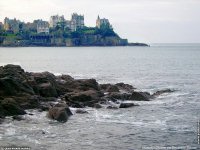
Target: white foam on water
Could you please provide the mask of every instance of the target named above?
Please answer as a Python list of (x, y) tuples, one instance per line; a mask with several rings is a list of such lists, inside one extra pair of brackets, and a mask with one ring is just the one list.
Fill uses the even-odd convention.
[(16, 131), (16, 129), (12, 127), (13, 128), (9, 128), (5, 129), (5, 133), (4, 134), (8, 136), (10, 136), (15, 135)]

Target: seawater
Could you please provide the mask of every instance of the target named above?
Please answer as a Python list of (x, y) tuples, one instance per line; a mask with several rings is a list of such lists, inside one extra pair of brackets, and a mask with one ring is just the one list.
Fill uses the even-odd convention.
[(140, 106), (135, 108), (112, 110), (103, 109), (95, 110), (97, 109), (86, 108), (90, 113), (85, 115), (76, 114), (71, 117), (67, 123), (61, 124), (46, 118), (46, 112), (38, 112), (35, 110), (29, 110), (36, 115), (30, 116), (25, 116), (26, 121), (12, 121), (8, 118), (4, 123), (0, 125), (0, 146), (16, 145), (17, 146), (29, 146), (33, 149), (81, 149), (90, 150), (99, 149), (103, 150), (128, 149), (145, 149), (168, 148), (171, 146), (191, 149), (198, 149), (197, 138), (197, 123), (200, 119), (200, 44), (155, 44), (150, 47), (78, 47), (68, 48), (64, 47), (56, 48), (35, 47), (19, 48), (0, 48), (0, 65), (10, 64), (19, 64), (27, 71), (35, 72), (48, 71), (57, 74), (68, 74), (76, 78), (94, 78), (101, 83), (111, 83), (124, 82), (130, 84), (143, 91), (147, 91), (152, 93), (160, 89), (170, 88), (176, 90), (176, 92), (162, 95), (150, 102), (137, 102)]

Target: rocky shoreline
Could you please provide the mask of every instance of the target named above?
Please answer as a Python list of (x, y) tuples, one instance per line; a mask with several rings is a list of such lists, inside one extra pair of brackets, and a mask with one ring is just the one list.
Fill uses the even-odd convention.
[[(111, 84), (100, 84), (94, 79), (75, 79), (68, 75), (55, 76), (54, 74), (47, 72), (37, 73), (29, 72), (25, 72), (19, 65), (11, 65), (0, 66), (0, 123), (7, 116), (13, 116), (13, 119), (20, 120), (20, 116), (26, 114), (26, 110), (31, 109), (37, 109), (40, 111), (47, 111), (47, 117), (56, 120), (60, 122), (66, 122), (71, 115), (73, 115), (69, 107), (78, 108), (75, 113), (88, 113), (82, 108), (88, 107), (92, 107), (96, 109), (99, 109), (103, 107), (109, 109), (118, 109), (139, 106), (133, 103), (136, 101), (149, 101), (164, 93), (169, 93), (174, 91), (170, 89), (166, 89), (158, 91), (152, 94), (145, 92), (138, 91), (136, 88), (131, 85), (123, 83)], [(125, 102), (128, 100), (130, 102)]]

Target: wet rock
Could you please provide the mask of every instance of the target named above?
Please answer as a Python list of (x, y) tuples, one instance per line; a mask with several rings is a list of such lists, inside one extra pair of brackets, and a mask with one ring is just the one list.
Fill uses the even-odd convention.
[(156, 92), (153, 94), (151, 95), (155, 97), (156, 96), (158, 96), (165, 93), (170, 93), (174, 92), (174, 90), (168, 89), (163, 89), (165, 90), (160, 90)]
[(102, 105), (98, 103), (96, 103), (96, 105), (95, 103), (93, 107), (98, 109), (102, 108)]
[(57, 91), (56, 90), (55, 86), (54, 86), (49, 82), (47, 83), (43, 83), (38, 86), (39, 92), (40, 95), (44, 97), (57, 97), (58, 95)]
[(139, 106), (132, 103), (127, 103), (123, 102), (125, 103), (121, 103), (119, 107), (120, 108), (129, 108), (135, 106)]
[(133, 92), (135, 88), (131, 85), (127, 84), (120, 82), (122, 83), (118, 83), (114, 85), (112, 84), (100, 84), (100, 89), (104, 91), (105, 92), (115, 92), (115, 93), (120, 91), (120, 90), (127, 93), (132, 92)]
[(106, 107), (108, 109), (118, 109), (118, 107), (116, 106), (111, 105)]
[(14, 120), (19, 121), (26, 120), (22, 117), (24, 116), (16, 115), (12, 117), (13, 119)]
[(108, 87), (107, 92), (119, 92), (119, 90), (117, 86), (113, 85), (112, 85)]
[(89, 91), (86, 91), (72, 92), (65, 95), (65, 99), (66, 101), (70, 106), (76, 104), (74, 105), (79, 105), (79, 107), (79, 108), (83, 108), (81, 107), (80, 106), (91, 106), (91, 107), (96, 103), (97, 103), (102, 96), (103, 95), (100, 91), (92, 90), (87, 90)]
[(95, 79), (82, 79), (75, 81), (78, 82), (79, 87), (77, 88), (80, 90), (86, 91), (89, 90), (97, 90), (98, 92), (99, 88), (99, 85)]
[(56, 105), (53, 107), (49, 109), (48, 116), (51, 120), (52, 119), (56, 120), (60, 122), (66, 122), (68, 119), (72, 114), (72, 113), (67, 105), (61, 104), (63, 105)]
[(5, 98), (2, 102), (1, 100), (1, 105), (0, 103), (2, 110), (2, 112), (4, 116), (20, 115), (23, 115), (27, 113), (21, 108), (20, 107), (16, 101), (14, 99), (10, 98)]
[(132, 92), (135, 90), (133, 89), (137, 89), (132, 86), (133, 85), (126, 84), (122, 82), (120, 83), (115, 84), (119, 89), (127, 92)]
[(55, 76), (51, 73), (47, 72), (43, 72), (41, 73), (31, 73), (27, 74), (30, 76), (28, 77), (32, 79), (32, 82), (30, 82), (36, 93), (37, 93), (44, 97), (57, 97), (58, 95), (57, 91), (58, 83), (56, 81), (56, 76)]
[(132, 92), (132, 94), (129, 99), (129, 100), (142, 101), (148, 101), (153, 97), (149, 94), (151, 93), (145, 92)]
[(117, 86), (116, 85), (108, 84), (101, 84), (100, 87), (102, 91), (103, 89), (103, 92), (109, 92), (110, 93), (115, 92), (119, 92), (119, 90)]
[(109, 98), (114, 99), (125, 100), (129, 100), (131, 96), (131, 94), (129, 93), (110, 93), (108, 96)]
[(78, 114), (83, 114), (88, 113), (88, 112), (82, 109), (77, 109), (75, 112)]
[(40, 101), (41, 97), (36, 95), (32, 95), (34, 96), (29, 96), (19, 97), (15, 97), (15, 99), (20, 106), (21, 108), (26, 109), (34, 109), (39, 107), (40, 103)]
[(32, 95), (34, 94), (34, 92), (32, 88), (29, 84), (27, 78), (27, 76), (23, 69), (19, 66), (15, 65), (7, 65), (5, 66), (0, 68), (0, 95), (3, 96), (10, 96), (23, 95), (24, 93)]

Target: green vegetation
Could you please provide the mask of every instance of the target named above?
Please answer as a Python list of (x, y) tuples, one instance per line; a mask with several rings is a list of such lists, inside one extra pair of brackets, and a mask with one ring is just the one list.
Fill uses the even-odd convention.
[(18, 33), (13, 33), (12, 31), (8, 31), (0, 30), (0, 44), (5, 43), (7, 43), (11, 45), (14, 43), (22, 44), (23, 45), (24, 43), (40, 45), (57, 45), (66, 46), (66, 43), (73, 46), (89, 45), (101, 45), (99, 46), (108, 45), (118, 45), (121, 43), (118, 43), (120, 38), (113, 30), (111, 27), (105, 26), (100, 27), (102, 28), (90, 27), (85, 27), (81, 29), (77, 29), (77, 30), (73, 32), (69, 29), (64, 27), (64, 24), (60, 23), (55, 28), (51, 28), (49, 29), (49, 33), (40, 33), (38, 34), (36, 30), (33, 28), (28, 29), (24, 27), (24, 24), (20, 24)]

